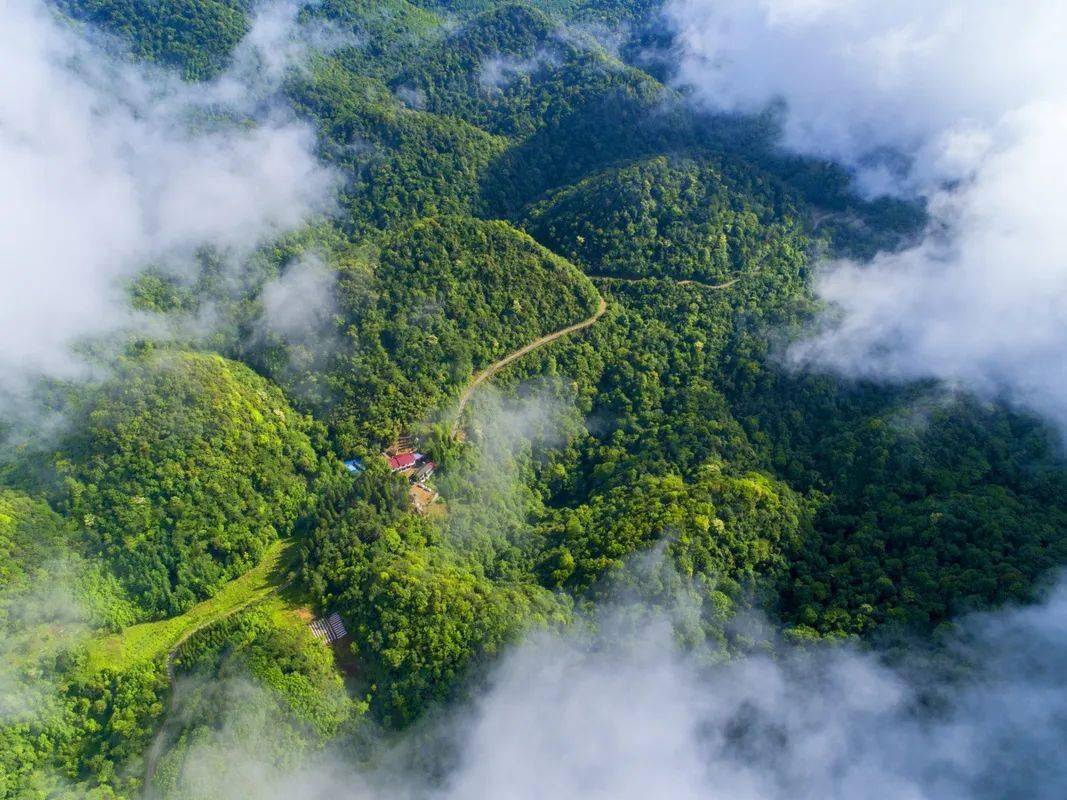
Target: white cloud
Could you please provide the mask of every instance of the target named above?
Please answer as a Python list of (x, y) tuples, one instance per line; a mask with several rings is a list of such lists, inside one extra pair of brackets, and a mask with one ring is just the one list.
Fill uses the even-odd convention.
[[(755, 112), (780, 99), (789, 105), (784, 130), (785, 144), (794, 149), (854, 163), (878, 147), (891, 147), (922, 157), (917, 166), (925, 179), (937, 174), (929, 170), (966, 134), (986, 131), (999, 123), (1005, 113), (1034, 101), (1064, 98), (1064, 87), (1058, 76), (1067, 62), (1058, 41), (1067, 21), (1067, 8), (1054, 0), (1035, 0), (1022, 9), (1003, 4), (983, 3), (966, 7), (950, 0), (899, 0), (893, 3), (853, 0), (672, 0), (665, 13), (678, 33), (681, 50), (678, 81), (693, 87), (702, 100), (718, 108)], [(962, 166), (974, 166), (974, 158), (947, 165), (948, 177), (957, 177)]]
[(794, 348), (794, 356), (803, 361), (829, 365), (853, 374), (901, 379), (934, 376), (990, 394), (1006, 392), (1011, 398), (1047, 415), (1067, 431), (1067, 234), (1062, 223), (1067, 209), (1056, 178), (1067, 169), (1067, 107), (1029, 107), (1004, 121), (1017, 130), (1015, 144), (988, 157), (974, 179), (962, 188), (933, 193), (935, 218), (948, 227), (947, 239), (931, 234), (918, 246), (898, 254), (882, 254), (869, 265), (837, 264), (818, 281), (819, 292), (843, 310), (841, 321)]
[[(316, 798), (463, 800), (487, 797), (517, 799), (552, 797), (561, 800), (794, 800), (799, 797), (832, 800), (995, 800), (1006, 797), (1059, 800), (1067, 789), (1067, 767), (1060, 756), (1067, 737), (1067, 589), (1062, 585), (1044, 605), (982, 615), (965, 621), (960, 635), (949, 642), (940, 665), (953, 664), (953, 678), (920, 659), (890, 670), (873, 655), (844, 647), (779, 652), (778, 657), (754, 656), (707, 668), (677, 649), (666, 621), (614, 635), (611, 615), (599, 619), (599, 635), (581, 627), (562, 634), (538, 634), (508, 653), (490, 676), (488, 689), (471, 705), (387, 747), (372, 769), (361, 771), (345, 756), (321, 757), (292, 770), (263, 761), (258, 732), (187, 755), (184, 766), (205, 797)], [(448, 764), (436, 782), (418, 767), (430, 763), (434, 772)]]
[[(867, 377), (897, 379), (937, 377), (980, 392), (1005, 396), (1067, 427), (1067, 231), (1067, 202), (1057, 183), (1067, 163), (1067, 52), (1060, 40), (1067, 27), (1067, 5), (1051, 0), (1023, 4), (848, 0), (673, 0), (666, 11), (681, 38), (680, 78), (702, 102), (719, 109), (753, 111), (783, 101), (783, 145), (802, 153), (835, 159), (856, 169), (860, 189), (919, 193), (930, 201), (931, 227), (922, 244), (901, 253), (880, 256), (873, 265), (835, 264), (819, 280), (818, 292), (840, 306), (840, 318), (792, 353), (798, 361)], [(907, 157), (907, 166), (894, 171), (881, 155), (889, 150)]]
[(79, 338), (116, 329), (131, 322), (122, 300), (121, 281), (151, 260), (185, 255), (204, 243), (240, 252), (330, 206), (335, 178), (315, 160), (313, 132), (285, 114), (271, 94), (281, 73), (277, 44), (284, 26), (275, 11), (257, 19), (248, 40), (238, 48), (233, 69), (208, 84), (185, 84), (173, 76), (113, 58), (91, 44), (37, 0), (10, 0), (0, 11), (0, 249), (0, 264), (5, 290), (0, 296), (0, 373), (9, 384), (24, 372), (69, 372), (76, 367), (68, 351)]
[(328, 337), (331, 319), (338, 311), (335, 297), (336, 272), (325, 265), (321, 258), (313, 254), (305, 254), (302, 258), (287, 267), (281, 275), (265, 284), (261, 292), (262, 312), (258, 323), (265, 334), (275, 334), (290, 342), (313, 346), (319, 339)]
[(407, 86), (400, 86), (393, 90), (396, 97), (409, 108), (417, 110), (421, 110), (425, 109), (426, 103), (426, 96), (424, 91), (420, 89)]

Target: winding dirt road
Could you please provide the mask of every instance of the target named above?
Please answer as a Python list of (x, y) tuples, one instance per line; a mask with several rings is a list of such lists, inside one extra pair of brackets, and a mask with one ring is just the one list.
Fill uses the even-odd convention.
[(680, 285), (686, 285), (697, 286), (708, 289), (717, 290), (726, 289), (738, 282), (738, 276), (720, 284), (711, 284), (691, 279), (675, 279), (668, 277), (651, 276), (643, 277), (630, 277), (610, 275), (588, 275), (590, 279), (596, 281), (635, 283), (647, 281), (668, 281)]
[[(603, 315), (607, 307), (605, 298), (601, 296), (595, 313), (590, 317), (580, 322), (546, 335), (513, 352), (474, 375), (461, 395), (455, 414), (451, 431), (453, 438), (458, 435), (463, 413), (477, 387), (483, 383), (509, 364), (528, 353), (562, 337), (591, 326)], [(591, 280), (610, 281), (630, 283), (664, 280), (680, 285), (689, 285), (714, 290), (721, 290), (729, 288), (738, 282), (739, 276), (719, 284), (711, 284), (691, 279), (678, 280), (665, 277), (633, 277), (587, 274)]]
[(483, 383), (509, 364), (527, 354), (562, 337), (590, 327), (605, 313), (607, 306), (605, 298), (601, 296), (598, 301), (598, 306), (593, 315), (586, 319), (543, 336), (505, 356), (474, 375), (461, 395), (455, 414), (451, 432), (453, 438), (458, 434), (463, 413), (477, 387)]

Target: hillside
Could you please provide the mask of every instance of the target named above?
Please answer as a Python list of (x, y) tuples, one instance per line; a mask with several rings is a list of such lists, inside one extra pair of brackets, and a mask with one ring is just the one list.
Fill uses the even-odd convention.
[(335, 392), (326, 418), (341, 441), (346, 443), (387, 442), (407, 424), (432, 419), (475, 371), (531, 341), (589, 316), (597, 305), (597, 292), (581, 271), (505, 223), (458, 217), (439, 217), (399, 226), (375, 243), (379, 255), (370, 263), (356, 263), (342, 272), (338, 282), (338, 300), (345, 327), (344, 340), (336, 354), (334, 365), (325, 377)]
[(77, 400), (76, 423), (51, 457), (59, 482), (56, 505), (85, 529), (90, 551), (101, 555), (146, 617), (168, 616), (185, 611), (196, 601), (212, 595), (223, 583), (255, 565), (269, 546), (287, 533), (312, 503), (310, 491), (322, 467), (312, 442), (313, 423), (292, 411), (281, 393), (243, 366), (212, 355), (167, 352), (123, 364), (115, 377)]
[(589, 177), (553, 194), (528, 210), (525, 225), (533, 236), (595, 274), (628, 277), (667, 277), (717, 283), (747, 273), (754, 273), (791, 259), (804, 259), (807, 242), (801, 223), (806, 205), (786, 185), (751, 165), (659, 157)]
[[(686, 4), (639, 0), (384, 0), (335, 0), (279, 7), (224, 0), (59, 0), (40, 11), (85, 45), (71, 60), (99, 58), (90, 78), (116, 81), (83, 108), (91, 133), (76, 149), (97, 169), (98, 142), (119, 142), (117, 195), (138, 197), (143, 218), (113, 221), (148, 232), (129, 248), (99, 232), (107, 261), (133, 261), (101, 279), (105, 324), (86, 328), (62, 354), (0, 384), (0, 798), (442, 797), (510, 795), (480, 769), (529, 759), (538, 778), (501, 765), (516, 798), (537, 790), (562, 797), (713, 796), (697, 763), (743, 763), (738, 796), (855, 796), (857, 784), (809, 787), (803, 744), (836, 752), (837, 774), (884, 744), (894, 775), (917, 757), (890, 745), (962, 717), (1010, 670), (985, 673), (987, 643), (1013, 624), (1032, 631), (1067, 556), (1067, 465), (1057, 421), (1007, 392), (1008, 370), (981, 385), (934, 371), (879, 374), (810, 357), (822, 334), (865, 297), (899, 299), (911, 272), (886, 268), (915, 249), (939, 265), (953, 259), (941, 194), (877, 193), (861, 180), (869, 166), (783, 146), (803, 137), (779, 105), (720, 107), (679, 78), (679, 59), (695, 45), (668, 19)], [(297, 152), (324, 171), (325, 196), (298, 215), (270, 181), (315, 182), (278, 155)], [(246, 229), (190, 238), (194, 223), (244, 219), (232, 205), (264, 210)], [(881, 151), (871, 156), (885, 182), (911, 166)], [(873, 312), (849, 330), (856, 339), (889, 320)], [(142, 161), (170, 164), (174, 152), (198, 156), (155, 174)], [(344, 635), (308, 624), (337, 613)], [(961, 353), (968, 343), (947, 324), (938, 330)], [(148, 144), (124, 147), (143, 116)], [(181, 107), (161, 126), (152, 104)]]

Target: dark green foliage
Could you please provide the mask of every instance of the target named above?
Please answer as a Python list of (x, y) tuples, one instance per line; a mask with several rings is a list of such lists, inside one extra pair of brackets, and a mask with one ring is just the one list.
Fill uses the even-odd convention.
[(200, 79), (212, 76), (224, 67), (233, 49), (249, 30), (250, 0), (57, 0), (57, 4), (77, 19), (92, 23), (121, 36), (129, 45), (134, 55), (147, 60), (178, 68), (186, 78)]
[(552, 195), (530, 210), (526, 227), (542, 243), (595, 273), (634, 277), (666, 277), (720, 283), (736, 275), (808, 260), (799, 223), (803, 210), (796, 197), (784, 184), (749, 164), (729, 161), (716, 162), (660, 157), (594, 176)]
[(178, 613), (256, 563), (267, 545), (286, 533), (311, 502), (310, 486), (321, 467), (310, 437), (314, 430), (309, 421), (293, 412), (278, 391), (244, 367), (218, 357), (183, 353), (168, 353), (123, 365), (119, 375), (81, 401), (83, 410), (55, 456), (56, 469), (63, 480), (62, 506), (87, 530), (94, 550), (100, 552), (148, 615)]
[[(521, 96), (531, 92), (531, 82), (537, 82), (559, 62), (575, 54), (575, 49), (552, 37), (557, 27), (547, 16), (527, 6), (508, 4), (479, 16), (442, 42), (429, 45), (416, 61), (394, 79), (393, 85), (418, 92), (428, 111), (460, 117), (487, 130), (510, 135), (528, 131), (547, 108), (530, 109), (531, 98)], [(524, 112), (522, 120), (515, 118)]]
[(512, 218), (518, 215), (525, 206), (549, 190), (566, 186), (608, 166), (654, 154), (688, 148), (697, 141), (697, 126), (691, 115), (678, 110), (676, 97), (655, 81), (638, 73), (620, 73), (625, 79), (605, 92), (577, 98), (536, 132), (494, 161), (483, 182), (483, 208), (488, 215)]
[(388, 79), (410, 64), (416, 54), (444, 35), (443, 18), (406, 0), (324, 0), (318, 4), (307, 9), (308, 13), (350, 31), (355, 42), (332, 54), (349, 71), (384, 79)]
[(291, 88), (295, 106), (317, 121), (326, 157), (351, 171), (352, 183), (346, 194), (351, 229), (358, 231), (380, 228), (422, 216), (470, 211), (476, 199), (483, 170), (503, 150), (504, 142), (458, 119), (440, 117), (408, 108), (393, 97), (383, 84), (348, 72), (337, 59), (320, 61), (309, 78)]
[[(1051, 431), (1024, 416), (922, 385), (875, 386), (789, 370), (782, 352), (818, 313), (809, 288), (811, 264), (827, 253), (864, 256), (905, 243), (926, 221), (917, 204), (856, 198), (847, 172), (831, 164), (783, 156), (773, 148), (777, 117), (708, 117), (664, 84), (670, 69), (638, 70), (646, 47), (668, 52), (672, 43), (651, 1), (567, 0), (529, 5), (489, 0), (329, 0), (301, 12), (355, 33), (355, 42), (311, 61), (286, 87), (295, 111), (317, 128), (322, 157), (346, 176), (338, 215), (264, 248), (235, 271), (218, 253), (200, 253), (201, 273), (190, 284), (151, 268), (128, 288), (135, 309), (164, 316), (216, 309), (223, 322), (206, 344), (252, 366), (280, 386), (218, 356), (181, 352), (123, 360), (115, 379), (80, 396), (59, 450), (44, 466), (28, 451), (6, 456), (0, 477), (27, 492), (0, 491), (0, 613), (23, 659), (11, 675), (42, 683), (41, 708), (0, 727), (0, 797), (64, 781), (128, 797), (136, 788), (140, 758), (166, 694), (161, 662), (86, 677), (74, 650), (32, 643), (39, 631), (12, 622), (11, 602), (44, 581), (69, 583), (94, 622), (122, 628), (136, 616), (175, 614), (252, 565), (279, 535), (295, 534), (297, 581), (319, 612), (340, 611), (352, 635), (347, 700), (331, 654), (271, 600), (196, 633), (183, 647), (177, 668), (198, 686), (181, 701), (190, 716), (161, 763), (157, 788), (177, 789), (188, 753), (233, 746), (242, 730), (257, 730), (273, 764), (342, 735), (366, 702), (375, 721), (404, 727), (475, 682), (497, 652), (530, 628), (567, 624), (577, 609), (630, 597), (670, 613), (678, 641), (718, 657), (753, 645), (730, 619), (755, 606), (800, 639), (929, 635), (968, 610), (1032, 599), (1067, 554), (1067, 470)], [(129, 39), (135, 53), (200, 78), (218, 71), (247, 25), (246, 5), (204, 0), (143, 4), (85, 0), (73, 12)], [(310, 252), (320, 256), (338, 278), (318, 331), (302, 344), (256, 330), (262, 286)], [(446, 502), (425, 517), (413, 515), (406, 479), (391, 474), (377, 452), (399, 432), (417, 428), (440, 469), (434, 479)], [(478, 369), (596, 310), (600, 292), (609, 305), (594, 326), (525, 355), (492, 379), (500, 395), (480, 387), (466, 441), (452, 439), (450, 406)], [(616, 23), (631, 26), (621, 63), (567, 22)], [(292, 411), (290, 402), (322, 421), (335, 453), (363, 458), (368, 470), (355, 477), (323, 460), (319, 424)]]
[(610, 27), (643, 22), (647, 20), (658, 22), (662, 27), (662, 21), (656, 18), (656, 13), (663, 4), (663, 0), (578, 0), (570, 11), (569, 16), (580, 23), (601, 24)]
[(448, 217), (418, 221), (382, 239), (378, 264), (355, 263), (343, 266), (339, 290), (342, 310), (346, 318), (345, 346), (327, 380), (337, 393), (328, 416), (345, 449), (387, 442), (407, 424), (426, 419), (430, 410), (451, 394), (479, 368), (540, 336), (588, 317), (596, 307), (596, 292), (580, 271), (504, 223)]
[[(770, 603), (798, 633), (873, 634), (883, 625), (926, 632), (966, 611), (1033, 597), (1041, 576), (1065, 558), (1064, 499), (1067, 495), (1063, 463), (1048, 430), (1003, 411), (981, 411), (965, 401), (930, 399), (931, 386), (899, 390), (845, 384), (831, 377), (792, 376), (776, 364), (768, 332), (797, 318), (801, 263), (774, 259), (778, 274), (755, 276), (719, 291), (658, 280), (602, 284), (626, 309), (608, 316), (590, 332), (590, 345), (533, 357), (523, 366), (532, 373), (545, 370), (578, 378), (578, 392), (600, 433), (557, 454), (543, 476), (553, 504), (577, 508), (607, 494), (625, 496), (647, 476), (679, 470), (689, 477), (711, 455), (736, 468), (768, 471), (808, 495), (817, 512), (806, 535), (786, 538), (782, 551), (788, 571), (759, 570), (779, 577), (779, 600)], [(563, 554), (551, 551), (541, 574), (559, 576), (577, 566), (557, 561)], [(600, 539), (602, 549), (616, 544), (612, 533)], [(608, 528), (621, 534), (626, 523)]]
[(752, 386), (749, 375), (734, 385), (750, 435), (766, 443), (768, 455), (796, 486), (810, 487), (824, 496), (813, 537), (791, 554), (792, 570), (782, 584), (782, 612), (789, 621), (830, 634), (870, 632), (887, 622), (900, 629), (928, 630), (968, 611), (1032, 598), (1040, 577), (1066, 558), (1067, 476), (1048, 429), (1002, 411), (983, 410), (966, 401), (933, 398), (916, 390), (893, 394), (872, 386), (844, 387), (826, 378), (790, 378), (770, 372)]
[(772, 170), (791, 184), (817, 210), (812, 217), (819, 234), (833, 243), (834, 249), (851, 257), (864, 260), (871, 258), (879, 251), (896, 249), (919, 233), (926, 222), (925, 209), (918, 202), (908, 202), (887, 196), (870, 201), (863, 201), (851, 191), (852, 174), (835, 164), (813, 160), (777, 156), (773, 158), (766, 157)]
[(342, 612), (354, 640), (353, 648), (376, 716), (395, 725), (409, 724), (432, 703), (449, 697), (469, 671), (529, 626), (565, 622), (569, 608), (560, 599), (531, 583), (494, 582), (478, 567), (454, 553), (447, 544), (434, 540), (426, 525), (409, 517), (383, 528), (368, 507), (364, 513), (363, 539), (358, 538), (359, 524), (342, 534), (326, 531), (308, 558), (312, 569), (327, 579), (321, 584), (321, 603)]
[[(505, 3), (471, 20), (445, 41), (428, 46), (416, 61), (392, 80), (395, 87), (416, 91), (430, 112), (459, 117), (486, 130), (523, 140), (541, 128), (568, 124), (568, 120), (617, 93), (645, 89), (655, 91), (653, 80), (611, 57), (595, 43), (595, 37), (563, 25), (543, 12), (528, 5)], [(615, 124), (609, 116), (600, 122)]]

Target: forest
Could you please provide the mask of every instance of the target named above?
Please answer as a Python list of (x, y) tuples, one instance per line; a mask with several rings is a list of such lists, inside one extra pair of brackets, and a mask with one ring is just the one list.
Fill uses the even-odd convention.
[[(596, 611), (627, 595), (671, 614), (673, 640), (709, 663), (796, 646), (885, 650), (918, 638), (934, 650), (966, 613), (1039, 600), (1067, 559), (1067, 472), (1060, 435), (1040, 417), (927, 380), (887, 384), (786, 367), (780, 353), (824, 311), (812, 285), (819, 260), (897, 250), (915, 239), (929, 218), (921, 202), (856, 195), (845, 168), (777, 149), (774, 117), (708, 113), (671, 82), (657, 0), (379, 0), (325, 0), (299, 7), (300, 25), (327, 25), (338, 41), (313, 51), (283, 78), (285, 113), (313, 130), (316, 157), (341, 177), (331, 209), (233, 259), (208, 245), (196, 250), (192, 273), (149, 262), (121, 288), (130, 313), (151, 323), (84, 346), (88, 376), (46, 378), (33, 388), (34, 402), (64, 423), (27, 433), (0, 413), (0, 798), (200, 797), (193, 769), (225, 769), (218, 743), (259, 730), (264, 758), (289, 766), (328, 750), (362, 764), (478, 692), (503, 654), (530, 635), (596, 624)], [(102, 35), (128, 59), (197, 86), (224, 72), (257, 13), (246, 0), (54, 0), (49, 9), (72, 27)], [(413, 504), (414, 478), (382, 458), (408, 436), (433, 471), (422, 481), (437, 499), (424, 509)], [(459, 403), (474, 376), (528, 343), (594, 316), (602, 299), (606, 309), (591, 325), (519, 357)], [(347, 635), (327, 645), (307, 623), (337, 612)], [(758, 613), (778, 635), (736, 624)], [(227, 721), (234, 690), (247, 717)], [(278, 312), (277, 286), (297, 287), (281, 306)]]

